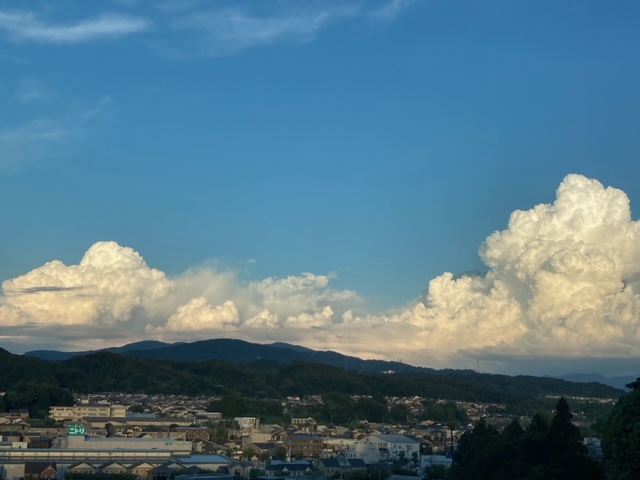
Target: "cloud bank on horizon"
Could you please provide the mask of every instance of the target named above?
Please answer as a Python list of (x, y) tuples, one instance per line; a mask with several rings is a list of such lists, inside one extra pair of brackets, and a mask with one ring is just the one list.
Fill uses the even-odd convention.
[(137, 251), (111, 242), (99, 242), (91, 246), (77, 266), (54, 260), (24, 275), (4, 282), (0, 299), (0, 340), (26, 350), (46, 345), (67, 350), (94, 348), (149, 338), (170, 341), (230, 337), (259, 342), (286, 341), (321, 350), (333, 350), (366, 358), (383, 358), (434, 367), (471, 367), (470, 359), (492, 357), (529, 359), (560, 358), (640, 358), (640, 224), (632, 219), (628, 196), (622, 191), (580, 175), (568, 175), (559, 186), (555, 202), (512, 213), (507, 229), (491, 234), (480, 248), (480, 255), (488, 270), (484, 276), (455, 276), (447, 272), (430, 281), (426, 292), (405, 308), (379, 313), (367, 311), (366, 303), (356, 292), (332, 288), (333, 275), (307, 274), (242, 282), (237, 273), (206, 266), (191, 269), (174, 278), (148, 265)]

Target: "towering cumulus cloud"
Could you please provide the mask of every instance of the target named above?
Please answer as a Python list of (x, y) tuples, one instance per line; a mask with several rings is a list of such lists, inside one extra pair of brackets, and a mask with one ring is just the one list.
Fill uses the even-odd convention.
[(171, 288), (171, 282), (164, 273), (148, 267), (141, 256), (130, 248), (124, 248), (113, 242), (99, 242), (91, 247), (78, 265), (67, 266), (59, 261), (53, 261), (23, 276), (4, 282), (2, 286), (6, 305), (0, 308), (2, 324), (19, 324), (28, 322), (65, 324), (110, 323), (128, 321), (136, 309), (140, 309), (167, 296)]
[(640, 225), (631, 218), (629, 201), (624, 192), (579, 175), (568, 175), (558, 188), (556, 202), (512, 213), (507, 229), (489, 235), (479, 252), (488, 269), (486, 275), (456, 277), (449, 272), (432, 279), (425, 294), (407, 307), (387, 312), (368, 312), (360, 297), (352, 291), (331, 289), (331, 276), (310, 274), (242, 283), (234, 273), (201, 267), (172, 278), (148, 266), (137, 252), (108, 241), (92, 246), (78, 265), (67, 266), (56, 260), (2, 285), (4, 298), (0, 308), (1, 323), (15, 328), (3, 336), (29, 338), (28, 323), (50, 333), (52, 341), (66, 324), (98, 329), (117, 325), (134, 338), (192, 339), (225, 335), (257, 341), (284, 340), (319, 349), (332, 349), (359, 356), (397, 359), (430, 366), (456, 366), (456, 359), (494, 355), (530, 357), (640, 357), (640, 335), (638, 315), (640, 307)]
[(479, 251), (489, 270), (483, 278), (455, 278), (450, 274), (445, 274), (431, 281), (425, 300), (426, 312), (419, 322), (431, 330), (437, 339), (458, 343), (462, 348), (497, 347), (535, 353), (588, 355), (609, 354), (638, 354), (638, 282), (640, 251), (639, 224), (631, 220), (629, 200), (621, 190), (605, 188), (598, 182), (578, 175), (568, 175), (559, 187), (556, 202), (551, 205), (539, 205), (528, 211), (517, 211), (512, 214), (507, 229), (490, 235)]

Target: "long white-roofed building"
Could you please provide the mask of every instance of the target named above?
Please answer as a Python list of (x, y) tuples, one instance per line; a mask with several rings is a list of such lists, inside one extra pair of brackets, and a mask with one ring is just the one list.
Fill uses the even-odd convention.
[[(173, 459), (178, 462), (182, 459), (191, 458), (192, 442), (167, 439), (145, 438), (122, 438), (86, 437), (85, 426), (70, 426), (67, 430), (67, 436), (58, 438), (53, 449), (0, 449), (0, 478), (7, 480), (19, 480), (25, 478), (25, 466), (38, 463), (56, 465), (57, 479), (64, 479), (67, 471), (71, 466), (89, 469), (91, 465), (97, 469), (106, 464), (117, 463), (128, 469), (143, 463), (148, 464), (148, 469), (161, 465)], [(215, 468), (233, 461), (227, 457), (216, 456)]]

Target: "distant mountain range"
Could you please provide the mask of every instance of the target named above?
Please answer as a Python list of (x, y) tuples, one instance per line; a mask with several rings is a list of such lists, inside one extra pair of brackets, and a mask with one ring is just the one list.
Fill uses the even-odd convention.
[(126, 354), (131, 351), (140, 351), (140, 352), (168, 347), (176, 344), (165, 343), (158, 341), (142, 341), (129, 344), (119, 347), (111, 347), (97, 350), (85, 351), (68, 352), (52, 350), (36, 350), (27, 352), (23, 355), (50, 361), (62, 361), (67, 360), (73, 357), (87, 355), (98, 352), (107, 352), (119, 354)]
[(608, 377), (598, 374), (587, 374), (575, 373), (559, 376), (552, 377), (572, 382), (583, 383), (599, 383), (621, 389), (626, 389), (626, 385), (636, 380), (637, 376), (622, 376)]
[[(98, 352), (106, 352), (147, 359), (181, 361), (199, 361), (218, 360), (241, 364), (247, 364), (259, 360), (268, 360), (283, 364), (299, 361), (322, 364), (343, 368), (350, 371), (366, 373), (378, 373), (388, 371), (408, 373), (424, 373), (449, 375), (457, 373), (467, 375), (474, 372), (470, 370), (439, 370), (423, 367), (418, 367), (400, 362), (377, 360), (365, 360), (331, 351), (317, 351), (304, 347), (281, 342), (269, 344), (258, 344), (235, 339), (211, 339), (189, 343), (166, 343), (158, 341), (142, 341), (121, 346), (89, 351), (66, 352), (51, 350), (36, 350), (25, 353), (24, 355), (50, 361), (64, 361), (74, 357), (88, 355)], [(622, 389), (636, 378), (631, 376), (607, 377), (596, 374), (569, 374), (552, 378), (582, 383), (594, 382)]]
[[(259, 360), (270, 360), (282, 364), (300, 361), (323, 364), (343, 368), (354, 372), (377, 373), (391, 370), (396, 372), (415, 373), (423, 372), (438, 373), (434, 369), (418, 367), (399, 362), (376, 360), (365, 360), (331, 351), (318, 351), (295, 345), (279, 342), (271, 344), (259, 344), (233, 339), (213, 339), (187, 343), (165, 343), (158, 341), (145, 341), (128, 344), (120, 347), (113, 347), (91, 351), (65, 352), (50, 350), (37, 350), (28, 352), (23, 355), (51, 361), (64, 361), (73, 357), (87, 355), (98, 352), (106, 352), (147, 359), (182, 361), (196, 361), (219, 360), (243, 364), (250, 363)], [(453, 369), (442, 372), (453, 373)]]

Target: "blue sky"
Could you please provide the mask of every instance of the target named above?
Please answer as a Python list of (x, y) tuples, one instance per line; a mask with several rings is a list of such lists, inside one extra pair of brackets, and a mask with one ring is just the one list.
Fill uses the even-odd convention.
[[(76, 266), (94, 243), (110, 241), (137, 251), (148, 266), (175, 280), (196, 269), (233, 277), (234, 287), (203, 287), (191, 296), (206, 299), (209, 314), (232, 299), (241, 322), (264, 307), (273, 315), (277, 308), (262, 300), (242, 309), (248, 286), (313, 273), (321, 290), (327, 277), (332, 293), (352, 292), (353, 305), (325, 298), (301, 305), (298, 311), (280, 311), (278, 319), (321, 314), (329, 304), (334, 314), (330, 323), (342, 323), (343, 312), (387, 318), (413, 305), (442, 273), (492, 270), (477, 252), (489, 234), (507, 228), (511, 212), (557, 201), (556, 190), (567, 174), (576, 173), (624, 191), (634, 207), (640, 200), (638, 181), (640, 65), (637, 58), (639, 5), (635, 2), (488, 0), (473, 2), (433, 0), (255, 1), (118, 0), (94, 2), (4, 1), (0, 13), (0, 200), (3, 204), (0, 267), (6, 322), (14, 327), (51, 321), (104, 328), (94, 338), (121, 344), (109, 328), (117, 324), (123, 339), (143, 334), (143, 322), (128, 331), (142, 307), (137, 303), (126, 316), (113, 316), (111, 299), (81, 320), (42, 320), (50, 297), (38, 299), (38, 315), (15, 303), (14, 280), (54, 260)], [(144, 315), (147, 336), (191, 297), (186, 294), (164, 314)], [(34, 338), (12, 330), (2, 333), (10, 350), (26, 350)], [(76, 287), (85, 281), (40, 278), (25, 288)], [(340, 348), (320, 334), (313, 347)], [(235, 332), (250, 339), (268, 338)], [(119, 256), (112, 243), (108, 255)], [(623, 274), (624, 285), (634, 275)]]

